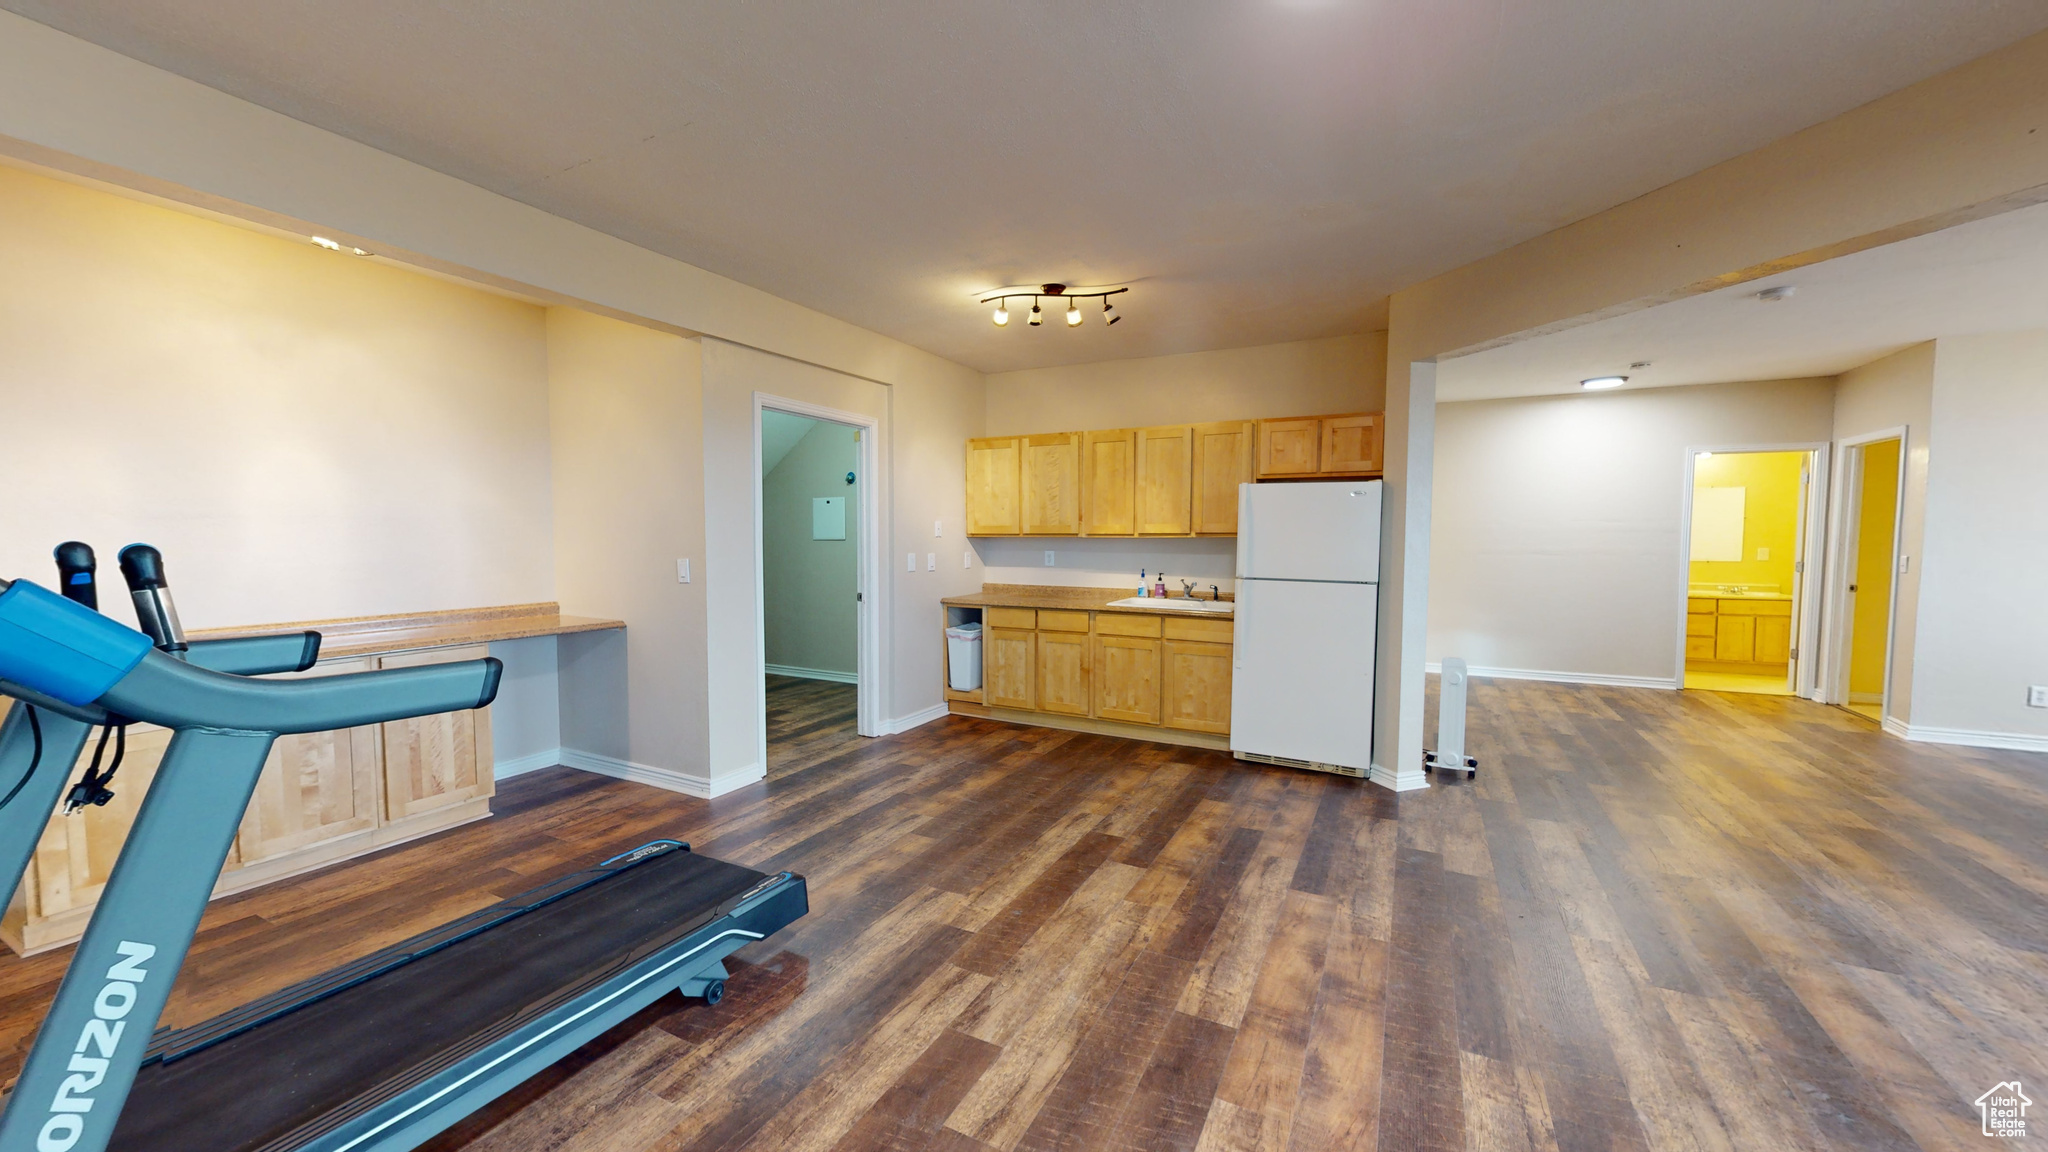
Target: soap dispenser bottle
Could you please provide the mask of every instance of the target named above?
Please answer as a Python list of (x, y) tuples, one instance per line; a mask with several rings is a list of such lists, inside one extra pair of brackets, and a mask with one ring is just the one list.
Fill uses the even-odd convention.
[(1137, 596), (1142, 598), (1150, 595), (1149, 588), (1147, 582), (1147, 575), (1146, 570), (1142, 569), (1138, 585)]
[(1152, 595), (1159, 598), (1166, 598), (1168, 595), (1162, 572), (1156, 579)]

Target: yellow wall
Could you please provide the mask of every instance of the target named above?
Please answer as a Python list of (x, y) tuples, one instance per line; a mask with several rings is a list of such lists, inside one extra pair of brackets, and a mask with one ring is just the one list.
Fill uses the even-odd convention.
[(1858, 530), (1850, 682), (1851, 700), (1877, 702), (1883, 693), (1887, 644), (1887, 625), (1891, 599), (1893, 540), (1897, 505), (1900, 446), (1896, 439), (1869, 444), (1862, 451), (1863, 465)]
[[(1695, 487), (1745, 487), (1743, 560), (1738, 562), (1692, 561), (1688, 580), (1694, 584), (1777, 585), (1776, 590), (1788, 594), (1793, 591), (1800, 495), (1800, 475), (1807, 454), (1798, 452), (1752, 452), (1744, 453), (1719, 453), (1695, 461)], [(1768, 549), (1768, 560), (1756, 559), (1759, 548)]]

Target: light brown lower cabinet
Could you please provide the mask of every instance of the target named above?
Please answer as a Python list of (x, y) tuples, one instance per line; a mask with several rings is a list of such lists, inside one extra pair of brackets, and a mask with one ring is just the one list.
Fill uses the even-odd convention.
[[(488, 709), (459, 712), (394, 724), (279, 737), (251, 796), (215, 891), (216, 896), (246, 889), (486, 816), (494, 789)], [(19, 886), (0, 921), (0, 940), (19, 953), (35, 953), (75, 941), (82, 933), (171, 739), (169, 730), (134, 724), (109, 804), (52, 816)], [(488, 648), (475, 646), (326, 661), (304, 675), (319, 676), (480, 658)], [(90, 742), (80, 760), (90, 761)]]
[(1717, 666), (1741, 666), (1718, 669), (1755, 674), (1773, 673), (1789, 663), (1792, 649), (1792, 607), (1789, 600), (1783, 600), (1689, 597), (1686, 624), (1685, 659), (1689, 665), (1703, 665), (1702, 670), (1712, 671)]
[(1715, 658), (1718, 662), (1755, 662), (1755, 616), (1722, 616), (1717, 623)]
[(1173, 617), (1154, 614), (994, 608), (986, 610), (983, 650), (983, 691), (977, 705), (1061, 717), (1081, 717), (1120, 724), (1174, 729), (1208, 737), (1225, 736), (1229, 733), (1233, 622), (1226, 619)]

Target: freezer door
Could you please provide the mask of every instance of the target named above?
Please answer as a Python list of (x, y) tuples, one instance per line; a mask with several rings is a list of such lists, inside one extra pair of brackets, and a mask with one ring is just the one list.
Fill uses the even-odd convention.
[(1238, 575), (1243, 578), (1374, 582), (1378, 580), (1381, 509), (1383, 482), (1377, 481), (1242, 484), (1241, 488), (1238, 545)]
[(1230, 742), (1232, 750), (1369, 769), (1370, 765), (1378, 587), (1371, 584), (1241, 580), (1236, 605)]

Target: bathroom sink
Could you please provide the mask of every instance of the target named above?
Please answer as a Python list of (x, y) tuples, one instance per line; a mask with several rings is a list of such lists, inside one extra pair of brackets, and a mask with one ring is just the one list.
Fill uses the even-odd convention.
[(1131, 597), (1110, 602), (1109, 607), (1156, 609), (1176, 611), (1203, 612), (1231, 612), (1235, 602), (1204, 600), (1192, 600), (1185, 598)]

